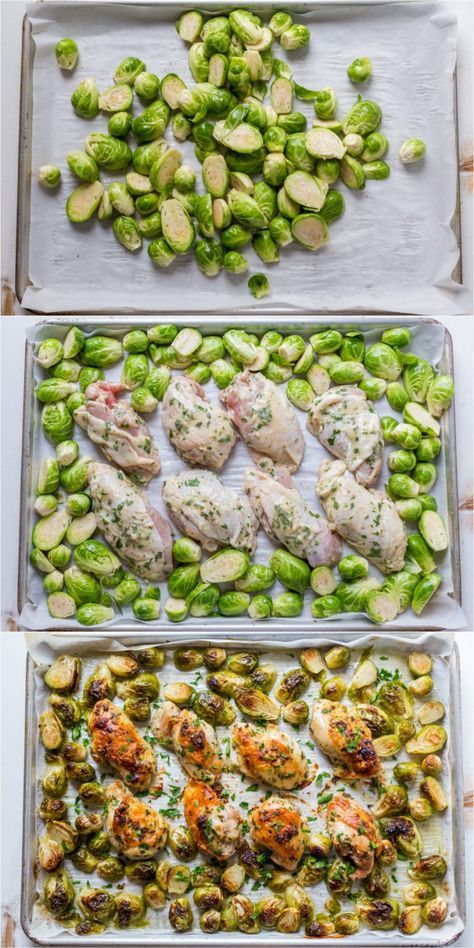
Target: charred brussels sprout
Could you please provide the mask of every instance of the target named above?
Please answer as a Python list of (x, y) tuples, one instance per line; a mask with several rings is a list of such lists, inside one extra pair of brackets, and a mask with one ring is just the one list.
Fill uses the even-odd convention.
[(47, 877), (43, 889), (43, 903), (54, 916), (59, 918), (67, 913), (73, 905), (75, 895), (73, 886), (68, 873), (64, 868)]
[(391, 818), (382, 818), (380, 821), (380, 828), (384, 836), (389, 839), (400, 853), (412, 859), (420, 854), (422, 846), (422, 842), (418, 831), (413, 821), (405, 816), (398, 816)]
[(286, 704), (300, 697), (308, 688), (310, 684), (310, 676), (301, 668), (297, 668), (289, 671), (284, 674), (275, 692), (275, 696), (280, 703)]
[(399, 911), (399, 904), (394, 900), (389, 899), (383, 900), (377, 900), (359, 899), (357, 905), (358, 913), (361, 920), (367, 927), (371, 929), (384, 931), (391, 930), (396, 927), (398, 921)]
[(182, 897), (175, 899), (170, 902), (168, 915), (170, 923), (173, 929), (180, 932), (188, 931), (192, 928), (193, 920), (193, 916), (191, 906), (187, 898)]

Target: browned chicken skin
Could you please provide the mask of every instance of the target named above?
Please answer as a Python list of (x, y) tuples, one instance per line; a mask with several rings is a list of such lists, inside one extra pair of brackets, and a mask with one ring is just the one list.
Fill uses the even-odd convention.
[(91, 747), (92, 756), (97, 763), (110, 767), (121, 776), (125, 784), (138, 791), (148, 789), (156, 773), (156, 760), (152, 748), (140, 735), (127, 715), (110, 701), (105, 699), (96, 703), (89, 715), (88, 724), (92, 740)]
[(259, 846), (270, 851), (273, 862), (289, 871), (293, 871), (297, 866), (304, 852), (304, 842), (301, 815), (296, 806), (289, 800), (272, 796), (253, 809), (250, 815), (250, 830), (253, 841)]
[(278, 789), (290, 790), (303, 785), (307, 775), (308, 763), (298, 743), (291, 737), (272, 725), (262, 728), (249, 724), (242, 723), (234, 726), (232, 737), (233, 746), (236, 751), (241, 769), (248, 776)]
[(105, 826), (112, 845), (128, 859), (133, 860), (152, 857), (166, 845), (167, 832), (166, 824), (161, 814), (156, 811), (142, 800), (134, 796), (125, 786), (122, 781), (117, 780), (107, 786), (105, 790), (105, 796), (107, 803)]
[(379, 772), (380, 765), (369, 728), (355, 710), (337, 702), (320, 699), (314, 702), (310, 729), (318, 746), (339, 768), (338, 773), (346, 779), (371, 778)]
[(181, 709), (170, 701), (165, 701), (153, 716), (151, 724), (154, 735), (162, 742), (170, 742), (173, 749), (177, 755), (183, 770), (196, 779), (211, 782), (219, 778), (222, 772), (222, 763), (214, 730), (210, 725), (198, 718), (196, 714), (186, 709)]
[(365, 878), (373, 868), (375, 855), (382, 842), (372, 815), (360, 806), (354, 799), (347, 795), (337, 795), (329, 802), (326, 813), (326, 817), (328, 833), (339, 856), (343, 858), (349, 857), (357, 868), (354, 874), (354, 878)]
[(241, 817), (239, 811), (229, 803), (220, 798), (217, 792), (206, 783), (199, 781), (192, 780), (186, 785), (183, 796), (185, 819), (193, 839), (198, 849), (205, 854), (221, 861), (226, 861), (234, 854), (241, 842)]

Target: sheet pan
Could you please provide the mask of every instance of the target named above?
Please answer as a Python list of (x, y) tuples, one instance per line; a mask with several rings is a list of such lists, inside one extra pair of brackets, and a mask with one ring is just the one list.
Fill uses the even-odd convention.
[[(373, 933), (362, 928), (357, 935), (345, 938), (343, 944), (365, 948), (374, 945), (440, 946), (453, 943), (463, 931), (465, 913), (461, 719), (458, 652), (452, 635), (421, 636), (415, 639), (377, 634), (358, 636), (343, 633), (325, 637), (309, 643), (307, 639), (293, 641), (290, 647), (270, 636), (255, 647), (270, 654), (270, 658), (281, 670), (295, 665), (295, 650), (312, 644), (320, 647), (346, 643), (351, 649), (354, 666), (361, 650), (372, 647), (374, 660), (384, 655), (383, 667), (393, 670), (401, 656), (417, 647), (428, 650), (434, 658), (435, 684), (433, 695), (444, 702), (448, 710), (448, 746), (443, 756), (445, 761), (444, 786), (450, 789), (450, 807), (446, 813), (429, 824), (418, 824), (428, 850), (444, 852), (449, 866), (446, 896), (449, 901), (448, 919), (441, 929), (431, 930), (424, 927), (413, 937), (405, 937), (396, 932)], [(80, 655), (83, 662), (82, 681), (103, 653), (154, 643), (165, 648), (180, 645), (204, 646), (208, 643), (205, 637), (179, 635), (170, 641), (165, 635), (152, 639), (136, 636), (114, 640), (106, 637), (43, 636), (29, 633), (26, 637), (29, 651), (26, 674), (27, 698), (26, 716), (22, 894), (21, 919), (24, 932), (38, 944), (76, 945), (78, 937), (54, 923), (47, 922), (35, 902), (41, 882), (37, 872), (34, 841), (41, 823), (36, 816), (38, 789), (44, 758), (38, 735), (38, 717), (44, 707), (46, 689), (43, 682), (41, 670), (63, 651)], [(150, 913), (148, 928), (131, 931), (114, 931), (81, 939), (92, 945), (163, 945), (181, 943), (183, 936), (167, 929), (166, 912)], [(238, 946), (242, 948), (248, 944), (248, 938), (238, 933), (203, 934), (194, 930), (186, 934), (186, 943), (191, 945)], [(307, 938), (300, 933), (289, 937), (275, 932), (263, 932), (252, 937), (252, 944), (263, 947), (269, 945), (307, 945)], [(406, 882), (403, 863), (397, 862), (397, 881), (392, 883), (392, 897), (397, 898)], [(314, 809), (314, 785), (298, 795), (303, 813), (308, 806)], [(162, 686), (171, 678), (180, 677), (168, 659), (164, 668), (158, 672)], [(310, 891), (320, 911), (328, 893), (323, 883)], [(236, 636), (231, 640), (216, 640), (215, 645), (239, 648), (247, 648), (246, 638)], [(169, 766), (169, 778), (174, 783), (183, 779), (179, 766), (173, 758)], [(373, 798), (358, 786), (350, 790), (363, 804)], [(312, 754), (324, 771), (327, 760), (313, 749)], [(321, 938), (317, 944), (334, 945), (334, 938)], [(231, 791), (232, 774), (226, 776), (226, 784)], [(239, 793), (247, 794), (237, 776)], [(390, 761), (385, 761), (384, 770), (390, 772)], [(74, 870), (73, 878), (81, 879), (81, 874)], [(258, 801), (250, 792), (251, 805)], [(127, 880), (127, 889), (134, 887)]]
[[(64, 339), (71, 321), (63, 318), (60, 322), (40, 322), (27, 333), (25, 372), (25, 403), (23, 429), (23, 449), (18, 612), (20, 624), (26, 629), (79, 629), (75, 620), (52, 620), (47, 611), (46, 600), (42, 587), (42, 576), (29, 563), (29, 545), (34, 519), (32, 501), (39, 463), (42, 457), (51, 453), (51, 447), (41, 432), (39, 404), (34, 395), (34, 384), (43, 374), (33, 362), (34, 343), (51, 334)], [(434, 490), (440, 512), (448, 525), (451, 549), (438, 558), (443, 584), (433, 601), (418, 618), (410, 609), (384, 628), (400, 631), (459, 628), (464, 626), (460, 583), (456, 456), (454, 412), (452, 407), (442, 418), (443, 453), (438, 462), (438, 479)], [(264, 623), (251, 623), (247, 615), (228, 619), (217, 617), (210, 620), (186, 619), (186, 625), (197, 631), (207, 629), (219, 634), (241, 629), (254, 633), (263, 626), (274, 631), (313, 634), (336, 623), (345, 629), (372, 629), (373, 625), (362, 615), (348, 613), (315, 623), (310, 614), (310, 600), (307, 595), (303, 615), (295, 619), (268, 620)], [(400, 319), (380, 317), (365, 320), (363, 327), (369, 341), (379, 338), (382, 329), (390, 325), (408, 325), (413, 331), (412, 350), (438, 365), (442, 371), (453, 372), (451, 336), (445, 327), (435, 321)], [(315, 475), (320, 462), (328, 453), (307, 430), (305, 413), (297, 411), (306, 442), (305, 458), (295, 477), (295, 483), (313, 508), (319, 509), (314, 490)], [(163, 473), (148, 486), (147, 493), (152, 503), (166, 515), (161, 496), (163, 478), (186, 467), (171, 447), (162, 429), (159, 410), (147, 418), (160, 449)], [(335, 324), (344, 329), (360, 329), (361, 323), (354, 320), (314, 320), (296, 323), (275, 317), (271, 325), (284, 333), (299, 331), (303, 336)], [(221, 473), (225, 482), (240, 492), (244, 471), (251, 463), (245, 444), (239, 439), (232, 455)], [(81, 321), (84, 332), (106, 332), (121, 336), (133, 325), (124, 319)], [(266, 562), (275, 546), (260, 528), (254, 560)], [(74, 432), (83, 456), (104, 458), (76, 424)], [(144, 625), (128, 615), (118, 616), (102, 628), (143, 629)], [(194, 325), (204, 333), (209, 332), (210, 326), (196, 317), (176, 319), (178, 325)], [(263, 323), (247, 318), (238, 321), (253, 333), (265, 328)], [(162, 616), (151, 627), (160, 629), (172, 626), (162, 609)], [(211, 328), (220, 334), (234, 324), (216, 320)], [(376, 403), (380, 415), (393, 413), (384, 398)], [(217, 388), (210, 382), (207, 388), (211, 400), (218, 402)], [(154, 325), (152, 318), (133, 322), (134, 327)], [(107, 373), (107, 378), (119, 378), (120, 365)], [(272, 591), (281, 591), (277, 583)]]
[[(181, 257), (167, 272), (154, 269), (145, 251), (129, 255), (115, 240), (109, 226), (96, 221), (81, 227), (70, 225), (64, 211), (66, 196), (77, 184), (65, 164), (65, 154), (72, 148), (81, 148), (90, 130), (107, 130), (104, 115), (89, 123), (75, 117), (68, 99), (79, 78), (94, 74), (101, 88), (109, 86), (116, 63), (137, 48), (149, 66), (161, 76), (173, 70), (189, 78), (185, 48), (173, 26), (183, 7), (173, 3), (94, 3), (94, 18), (89, 3), (41, 3), (29, 6), (24, 32), (20, 153), (17, 294), (25, 308), (38, 312), (108, 313), (113, 312), (257, 312), (269, 315), (274, 312), (360, 313), (375, 312), (439, 315), (473, 311), (469, 291), (459, 284), (459, 254), (455, 232), (458, 185), (455, 97), (456, 24), (448, 3), (418, 2), (290, 2), (290, 9), (313, 29), (310, 50), (289, 55), (299, 82), (312, 88), (331, 84), (338, 91), (340, 115), (349, 109), (357, 92), (346, 77), (346, 66), (362, 50), (374, 60), (374, 76), (364, 92), (382, 103), (385, 130), (390, 141), (391, 179), (384, 182), (371, 181), (364, 192), (344, 191), (348, 212), (331, 229), (331, 243), (316, 255), (293, 246), (285, 248), (280, 265), (267, 267), (250, 251), (251, 271), (266, 270), (271, 280), (272, 297), (256, 302), (247, 290), (247, 279), (222, 273), (213, 281), (201, 275), (192, 257)], [(54, 61), (54, 43), (64, 35), (76, 36), (81, 52), (80, 63), (72, 76), (63, 76)], [(427, 157), (420, 165), (402, 166), (397, 156), (401, 142), (414, 134), (427, 141)], [(37, 168), (50, 160), (63, 167), (63, 183), (56, 193), (44, 191), (34, 179)], [(264, 14), (288, 3), (263, 1), (249, 6)], [(184, 160), (196, 163), (191, 143), (183, 144)], [(223, 8), (217, 0), (210, 0), (203, 9), (211, 14)], [(314, 118), (311, 103), (298, 102), (296, 107)]]

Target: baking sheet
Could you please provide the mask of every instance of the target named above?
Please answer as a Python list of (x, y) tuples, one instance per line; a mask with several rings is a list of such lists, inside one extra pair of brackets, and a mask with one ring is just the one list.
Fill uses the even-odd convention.
[[(421, 636), (416, 641), (382, 635), (352, 636), (343, 634), (318, 640), (317, 645), (347, 644), (351, 649), (351, 664), (342, 676), (349, 681), (363, 649), (373, 647), (371, 655), (377, 666), (392, 671), (399, 666), (400, 658), (415, 647), (428, 651), (434, 658), (432, 698), (442, 700), (448, 710), (448, 744), (444, 754), (443, 784), (450, 792), (450, 808), (442, 815), (436, 814), (426, 823), (416, 824), (423, 838), (425, 855), (434, 852), (444, 854), (449, 867), (444, 894), (449, 902), (448, 918), (442, 928), (434, 930), (423, 926), (415, 936), (406, 938), (395, 932), (372, 933), (362, 927), (359, 934), (345, 939), (344, 943), (365, 948), (370, 945), (442, 945), (452, 943), (463, 930), (464, 906), (464, 853), (461, 820), (453, 818), (455, 813), (462, 813), (462, 784), (461, 735), (457, 653), (451, 635)], [(28, 728), (25, 758), (25, 817), (23, 847), (22, 924), (28, 936), (42, 944), (77, 944), (77, 937), (61, 928), (60, 924), (46, 917), (35, 901), (45, 875), (41, 871), (36, 883), (32, 873), (36, 838), (43, 825), (36, 815), (40, 794), (37, 785), (44, 768), (44, 752), (38, 737), (37, 721), (49, 693), (43, 681), (44, 668), (63, 652), (81, 655), (83, 664), (81, 683), (96, 666), (100, 655), (140, 645), (143, 640), (136, 637), (117, 640), (99, 637), (50, 636), (46, 638), (30, 633), (26, 638), (29, 654), (38, 667), (29, 669), (27, 718)], [(85, 939), (90, 944), (166, 944), (181, 940), (181, 936), (169, 930), (166, 910), (157, 913), (148, 910), (149, 927), (145, 929), (121, 932), (113, 931)], [(261, 642), (257, 648), (265, 652), (265, 660), (274, 663), (280, 673), (298, 663), (298, 649), (308, 645), (308, 641), (295, 641), (290, 648), (270, 638)], [(324, 819), (316, 816), (315, 794), (326, 788), (324, 777), (319, 784), (312, 784), (296, 793), (302, 813), (313, 818), (311, 829), (324, 832)], [(225, 786), (239, 801), (253, 806), (261, 799), (262, 791), (247, 791), (252, 782), (238, 773), (225, 774)], [(195, 927), (185, 938), (190, 944), (247, 945), (249, 940), (238, 932), (202, 935)], [(301, 932), (290, 937), (273, 931), (252, 936), (252, 943), (259, 945), (307, 945), (307, 939)], [(175, 756), (171, 753), (165, 763), (164, 786), (165, 795), (171, 785), (184, 787), (186, 781)], [(162, 687), (171, 680), (193, 681), (197, 672), (183, 673), (176, 670), (168, 653), (165, 666), (157, 672)], [(406, 874), (409, 863), (397, 861), (390, 897), (400, 899), (403, 887), (410, 881)], [(375, 803), (375, 794), (358, 783), (350, 785), (350, 792), (363, 806)], [(307, 888), (319, 911), (328, 895), (325, 883)], [(318, 773), (328, 772), (327, 759), (311, 742), (310, 757), (318, 764)], [(255, 900), (270, 893), (262, 888), (257, 896), (252, 889), (252, 880), (248, 880), (242, 891)], [(90, 880), (91, 884), (101, 884), (92, 876), (87, 877), (68, 864), (73, 880)], [(206, 645), (207, 641), (178, 635), (181, 645)], [(314, 681), (304, 698), (310, 702), (319, 695), (319, 684)], [(389, 782), (393, 761), (384, 761), (383, 768)], [(297, 735), (304, 742), (311, 736), (305, 725)], [(352, 903), (342, 897), (342, 911), (352, 911)], [(294, 730), (283, 721), (277, 725), (294, 736)], [(236, 648), (245, 646), (245, 639), (235, 638), (232, 643)], [(328, 789), (335, 793), (343, 782), (337, 779)], [(333, 946), (334, 938), (321, 938), (318, 943)], [(153, 805), (159, 808), (166, 805), (166, 798), (160, 797)], [(75, 791), (71, 789), (65, 799), (74, 805)], [(228, 731), (217, 729), (222, 746)], [(162, 636), (155, 640), (160, 647), (170, 643)], [(127, 880), (126, 889), (141, 891)], [(409, 758), (404, 753), (397, 756), (397, 761)], [(402, 679), (410, 678), (402, 666)], [(181, 811), (180, 817), (171, 822), (184, 823)], [(216, 641), (228, 648), (231, 643)], [(415, 715), (420, 702), (415, 699)], [(416, 795), (416, 786), (408, 795)]]
[[(347, 113), (359, 91), (381, 103), (384, 115), (383, 129), (390, 141), (391, 178), (383, 182), (369, 181), (365, 191), (353, 192), (341, 185), (348, 207), (343, 219), (332, 226), (330, 244), (315, 254), (293, 245), (283, 249), (280, 265), (266, 266), (249, 250), (250, 272), (266, 271), (271, 279), (272, 297), (256, 302), (247, 289), (247, 279), (222, 273), (212, 281), (199, 272), (192, 256), (181, 257), (166, 271), (153, 267), (145, 250), (130, 255), (115, 241), (109, 224), (71, 225), (64, 212), (66, 197), (78, 183), (66, 166), (65, 154), (73, 148), (81, 148), (89, 131), (106, 131), (106, 115), (89, 122), (75, 116), (69, 97), (80, 78), (93, 74), (102, 90), (110, 84), (114, 69), (123, 57), (138, 50), (150, 69), (161, 76), (173, 70), (192, 83), (187, 64), (187, 49), (173, 26), (182, 9), (178, 4), (112, 3), (89, 3), (40, 3), (29, 7), (33, 49), (27, 38), (25, 84), (32, 74), (32, 99), (25, 89), (22, 147), (26, 149), (20, 206), (18, 293), (25, 308), (40, 312), (267, 312), (271, 311), (416, 313), (438, 315), (473, 311), (469, 291), (452, 280), (459, 256), (453, 225), (457, 192), (457, 166), (453, 79), (456, 55), (456, 24), (448, 3), (410, 2), (289, 4), (313, 30), (310, 49), (289, 55), (298, 82), (310, 88), (330, 85), (337, 89), (340, 115)], [(64, 76), (54, 62), (54, 44), (65, 35), (75, 36), (80, 48), (80, 63), (72, 75)], [(346, 66), (362, 52), (374, 61), (374, 75), (367, 87), (355, 88), (346, 77)], [(401, 142), (415, 135), (427, 142), (427, 158), (419, 164), (403, 167), (397, 155)], [(38, 167), (47, 162), (58, 163), (63, 170), (63, 183), (56, 192), (48, 192), (32, 180)], [(184, 160), (198, 167), (191, 143), (183, 143)], [(268, 16), (280, 2), (249, 5)], [(295, 107), (314, 119), (312, 104), (295, 101)], [(203, 9), (214, 14), (221, 6), (212, 0)], [(276, 55), (286, 57), (276, 43)]]
[[(50, 335), (63, 339), (71, 322), (63, 319), (60, 323), (39, 323), (27, 331), (29, 354), (26, 371), (27, 397), (25, 402), (22, 522), (20, 541), (20, 571), (19, 622), (26, 629), (81, 628), (74, 620), (50, 619), (42, 584), (43, 576), (29, 564), (30, 539), (35, 517), (31, 510), (40, 459), (51, 454), (51, 446), (42, 433), (40, 421), (41, 407), (34, 396), (32, 381), (44, 377), (43, 370), (32, 364), (31, 345)], [(460, 604), (455, 434), (453, 408), (441, 418), (443, 447), (438, 463), (438, 479), (432, 491), (438, 502), (438, 508), (446, 522), (450, 537), (450, 549), (436, 558), (443, 582), (437, 594), (419, 617), (409, 609), (383, 628), (394, 630), (446, 629), (465, 627), (465, 618)], [(273, 619), (255, 623), (246, 615), (231, 618), (211, 617), (201, 620), (189, 617), (184, 624), (196, 630), (210, 629), (217, 634), (238, 629), (254, 633), (263, 627), (284, 633), (314, 632), (337, 624), (347, 629), (373, 629), (373, 624), (362, 614), (348, 613), (315, 622), (310, 613), (311, 595), (306, 594), (304, 614), (295, 619)], [(421, 319), (417, 321), (404, 320), (413, 333), (411, 349), (445, 371), (452, 371), (448, 342), (450, 337), (442, 324)], [(167, 512), (161, 497), (163, 479), (188, 467), (175, 453), (161, 427), (161, 407), (146, 418), (159, 447), (162, 461), (161, 476), (153, 479), (145, 491), (151, 502), (167, 517)], [(293, 480), (313, 509), (323, 512), (315, 493), (315, 477), (320, 462), (329, 454), (307, 430), (305, 413), (295, 409), (305, 438), (306, 449), (302, 464)], [(240, 492), (245, 468), (253, 465), (244, 442), (240, 438), (221, 474), (224, 482)], [(360, 323), (313, 320), (309, 323), (281, 322), (274, 317), (271, 325), (285, 333), (297, 331), (305, 335), (337, 324), (341, 331), (360, 328)], [(124, 616), (119, 615), (101, 628), (176, 628), (163, 611), (160, 619), (153, 623), (138, 622), (128, 607)], [(129, 328), (153, 325), (153, 319), (133, 323), (101, 320), (80, 323), (86, 333), (105, 331), (121, 337)], [(260, 528), (254, 562), (267, 562), (276, 546)], [(366, 322), (373, 328), (365, 330), (366, 341), (377, 339), (388, 325), (400, 325), (403, 320), (380, 318)], [(80, 455), (104, 459), (77, 424), (73, 433), (80, 446)], [(205, 334), (209, 326), (189, 317), (177, 321), (181, 325), (195, 325)], [(204, 389), (213, 402), (220, 403), (217, 388), (211, 380)], [(252, 332), (264, 329), (263, 324), (243, 319), (238, 322)], [(384, 398), (375, 403), (378, 414), (394, 414)], [(105, 373), (108, 379), (119, 379), (122, 362)], [(216, 322), (212, 328), (222, 333), (231, 324)], [(272, 595), (284, 590), (277, 581), (271, 591)], [(382, 484), (387, 471), (386, 460), (378, 483)], [(371, 572), (382, 582), (381, 574), (371, 566)], [(166, 588), (162, 583), (162, 603), (166, 598)], [(385, 449), (385, 458), (391, 449), (390, 443)], [(353, 552), (352, 548), (345, 544), (345, 552)]]

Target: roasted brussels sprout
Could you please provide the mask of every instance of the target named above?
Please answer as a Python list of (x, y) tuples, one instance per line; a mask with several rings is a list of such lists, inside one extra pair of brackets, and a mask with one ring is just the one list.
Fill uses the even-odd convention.
[(59, 842), (53, 839), (49, 835), (45, 835), (39, 838), (37, 851), (39, 864), (46, 872), (54, 872), (59, 868), (64, 856), (64, 852)]
[(357, 903), (357, 908), (359, 917), (366, 926), (371, 929), (384, 931), (393, 929), (397, 925), (399, 913), (399, 906), (397, 901), (391, 899), (377, 900), (359, 899)]
[(68, 873), (65, 869), (60, 869), (46, 879), (43, 889), (42, 899), (45, 906), (55, 917), (59, 918), (67, 913), (73, 904), (75, 895), (73, 886)]
[(177, 931), (187, 931), (192, 928), (193, 920), (192, 910), (188, 899), (183, 897), (172, 900), (170, 903), (168, 916), (171, 926)]
[(421, 852), (422, 844), (419, 833), (413, 821), (405, 816), (398, 816), (391, 818), (382, 818), (380, 821), (380, 827), (383, 835), (389, 839), (400, 853), (411, 858), (418, 856)]
[(78, 657), (66, 655), (60, 655), (46, 671), (44, 677), (45, 684), (51, 689), (61, 694), (67, 694), (72, 691), (77, 687), (81, 669), (81, 661)]

